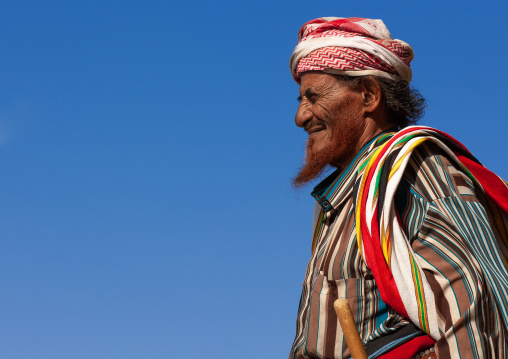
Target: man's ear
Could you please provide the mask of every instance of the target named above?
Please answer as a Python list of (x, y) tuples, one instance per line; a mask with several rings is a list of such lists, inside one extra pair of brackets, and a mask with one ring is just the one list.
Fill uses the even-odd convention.
[(362, 104), (366, 112), (373, 112), (381, 105), (382, 93), (381, 87), (379, 83), (375, 78), (370, 76), (362, 78), (361, 94), (362, 96)]

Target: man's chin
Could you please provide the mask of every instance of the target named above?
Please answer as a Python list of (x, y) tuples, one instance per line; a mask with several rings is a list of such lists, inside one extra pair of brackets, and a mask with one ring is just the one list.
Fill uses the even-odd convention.
[(339, 127), (332, 128), (332, 132), (331, 141), (323, 141), (318, 139), (317, 136), (310, 136), (306, 145), (306, 154), (305, 163), (297, 175), (293, 180), (292, 183), (295, 188), (300, 188), (321, 176), (329, 166), (334, 167), (341, 171), (351, 162), (358, 150), (357, 146), (363, 131), (362, 119), (359, 115), (351, 114), (344, 117), (350, 120), (339, 122)]
[(341, 171), (343, 169), (348, 165), (355, 155), (353, 148), (355, 147), (341, 146), (330, 146), (319, 151), (310, 150), (312, 143), (308, 143), (307, 148), (307, 154), (304, 165), (292, 181), (293, 188), (300, 189), (310, 182), (319, 178), (325, 173), (328, 168), (332, 167)]
[(328, 166), (329, 165), (325, 165), (322, 169), (309, 168), (308, 168), (306, 164), (292, 180), (292, 184), (294, 188), (299, 189), (303, 187), (312, 181), (320, 177), (325, 171)]
[(331, 160), (329, 157), (330, 152), (326, 151), (317, 152), (309, 151), (305, 161), (304, 165), (297, 174), (292, 181), (293, 187), (298, 189), (303, 187), (312, 181), (320, 177), (326, 170), (330, 166)]

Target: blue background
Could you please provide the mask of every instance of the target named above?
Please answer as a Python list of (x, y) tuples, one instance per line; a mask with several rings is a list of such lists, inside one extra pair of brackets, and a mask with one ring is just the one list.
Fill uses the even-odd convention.
[(301, 286), (309, 256), (313, 199), (308, 194), (310, 187), (296, 192), (289, 183), (302, 163), (306, 134), (293, 124), (299, 87), (291, 79), (287, 63), (302, 23), (320, 16), (367, 17), (383, 19), (393, 37), (407, 41), (415, 50), (413, 85), (427, 98), (429, 106), (422, 124), (440, 128), (462, 141), (489, 168), (508, 179), (507, 146), (507, 3), (503, 1), (370, 1), (356, 2), (326, 1), (188, 1), (15, 1), (0, 2), (0, 296), (0, 357), (9, 359), (152, 358), (286, 358), (295, 332), (295, 321)]

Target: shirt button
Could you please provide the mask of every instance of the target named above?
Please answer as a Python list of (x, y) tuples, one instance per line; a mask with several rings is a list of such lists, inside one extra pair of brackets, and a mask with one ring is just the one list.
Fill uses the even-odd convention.
[(324, 201), (322, 205), (325, 207), (328, 207), (329, 206), (329, 202), (328, 201)]

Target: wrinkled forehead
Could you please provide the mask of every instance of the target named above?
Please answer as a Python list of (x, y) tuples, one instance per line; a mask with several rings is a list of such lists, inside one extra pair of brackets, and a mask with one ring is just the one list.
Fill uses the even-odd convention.
[(340, 82), (336, 76), (320, 71), (310, 71), (302, 74), (301, 77), (300, 87), (300, 91), (304, 90), (310, 87), (328, 87), (337, 85)]
[[(332, 98), (339, 94), (343, 94), (344, 91), (351, 92), (358, 92), (353, 82), (347, 81), (348, 78), (339, 77), (325, 73), (316, 71), (303, 73), (302, 76), (299, 90), (300, 100), (305, 97), (309, 98), (317, 96), (327, 98)], [(355, 76), (350, 78), (354, 82)]]

